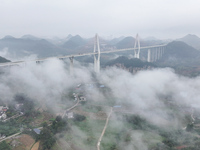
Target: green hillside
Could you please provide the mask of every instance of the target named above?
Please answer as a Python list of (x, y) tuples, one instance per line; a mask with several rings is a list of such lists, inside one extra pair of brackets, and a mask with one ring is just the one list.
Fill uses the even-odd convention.
[(121, 56), (117, 58), (108, 62), (109, 63), (106, 63), (107, 66), (111, 66), (117, 64), (124, 64), (124, 66), (128, 68), (131, 67), (136, 67), (141, 68), (145, 66), (154, 66), (155, 68), (155, 65), (151, 63), (147, 62), (143, 62), (142, 60), (135, 58), (130, 59), (124, 56)]
[(5, 58), (0, 56), (0, 63), (10, 62), (10, 60), (8, 60)]

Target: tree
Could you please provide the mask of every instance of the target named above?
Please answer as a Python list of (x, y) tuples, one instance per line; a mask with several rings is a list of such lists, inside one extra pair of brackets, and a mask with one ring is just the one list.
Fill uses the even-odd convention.
[(52, 122), (51, 129), (54, 134), (55, 134), (64, 130), (68, 130), (68, 125), (66, 120), (62, 119), (62, 117), (61, 116), (57, 116), (55, 120)]
[(4, 141), (0, 143), (0, 150), (11, 150), (11, 148), (9, 144), (8, 144)]
[(42, 129), (39, 136), (39, 139), (41, 142), (43, 149), (44, 150), (49, 149), (54, 145), (55, 141), (54, 136), (50, 129), (47, 127), (45, 127), (44, 129), (43, 127), (43, 131)]
[(146, 120), (137, 115), (126, 115), (126, 118), (127, 122), (131, 123), (135, 129), (145, 129), (148, 125)]
[(186, 131), (190, 132), (193, 131), (193, 124), (188, 124), (186, 128)]
[(74, 121), (80, 121), (78, 122), (85, 120), (87, 118), (85, 116), (77, 114), (75, 114), (74, 117)]

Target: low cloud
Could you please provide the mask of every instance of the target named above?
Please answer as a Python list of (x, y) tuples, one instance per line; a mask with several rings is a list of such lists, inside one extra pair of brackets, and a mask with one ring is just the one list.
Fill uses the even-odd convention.
[[(110, 95), (106, 95), (98, 88), (94, 88), (93, 91), (86, 91), (86, 94), (91, 101), (100, 103), (101, 102), (109, 101), (108, 96), (112, 97), (114, 100), (113, 105), (109, 104), (109, 106), (122, 105), (121, 109), (132, 112), (132, 114), (141, 116), (153, 124), (159, 126), (165, 126), (177, 128), (184, 127), (179, 117), (180, 114), (172, 112), (170, 110), (166, 103), (172, 103), (178, 106), (185, 107), (191, 107), (193, 106), (200, 107), (200, 101), (199, 103), (200, 95), (199, 91), (200, 89), (200, 77), (192, 78), (184, 77), (176, 74), (173, 69), (169, 68), (155, 69), (151, 70), (141, 71), (134, 75), (126, 71), (113, 67), (102, 70), (100, 74), (96, 75), (94, 74), (92, 64), (87, 67), (82, 66), (77, 62), (75, 61), (74, 75), (71, 77), (69, 70), (69, 62), (62, 61), (55, 59), (53, 59), (39, 64), (33, 63), (28, 63), (24, 66), (16, 66), (5, 69), (5, 72), (0, 75), (0, 91), (1, 99), (5, 101), (11, 101), (16, 94), (22, 93), (44, 105), (51, 106), (57, 110), (52, 109), (55, 113), (64, 111), (58, 107), (64, 96), (68, 93), (70, 89), (75, 89), (76, 86), (81, 83), (93, 83), (97, 81), (104, 85), (110, 91)], [(132, 139), (137, 143), (142, 143), (142, 133), (137, 133), (138, 137), (134, 132)], [(69, 100), (66, 96), (66, 106)], [(127, 149), (133, 148), (127, 145)], [(140, 148), (141, 144), (135, 146)], [(91, 125), (91, 131), (94, 131)], [(143, 145), (145, 150), (147, 148)]]

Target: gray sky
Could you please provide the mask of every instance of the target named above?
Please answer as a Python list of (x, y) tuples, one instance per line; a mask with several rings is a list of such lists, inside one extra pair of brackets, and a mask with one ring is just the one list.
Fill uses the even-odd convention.
[(19, 37), (26, 34), (31, 34), (37, 36), (52, 36), (65, 37), (69, 34), (76, 35), (74, 34), (79, 34), (84, 37), (90, 37), (97, 33), (101, 36), (112, 36), (114, 37), (123, 35), (128, 36), (128, 35), (135, 36), (137, 32), (141, 37), (154, 36), (158, 38), (178, 38), (190, 33), (200, 36), (200, 0), (0, 0), (0, 16), (1, 20), (0, 25), (0, 39), (6, 35), (12, 35), (16, 37)]

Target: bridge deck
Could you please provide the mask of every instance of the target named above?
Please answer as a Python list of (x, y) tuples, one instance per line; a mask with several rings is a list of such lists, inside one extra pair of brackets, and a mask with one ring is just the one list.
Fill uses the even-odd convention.
[[(0, 63), (0, 67), (7, 66), (19, 65), (20, 64), (32, 62), (40, 62), (48, 60), (55, 58), (62, 59), (74, 57), (78, 57), (92, 55), (98, 54), (98, 52), (92, 52), (90, 53), (86, 53), (72, 54), (63, 56), (53, 57), (43, 58), (34, 60), (26, 61), (8, 62), (10, 63)], [(139, 48), (126, 48), (124, 49), (119, 49), (107, 51), (102, 51), (99, 53), (103, 54), (110, 53), (120, 52), (134, 50)], [(150, 48), (163, 47), (167, 45), (165, 44), (161, 45), (157, 45), (151, 46), (140, 47), (140, 51), (142, 49), (148, 49)]]

